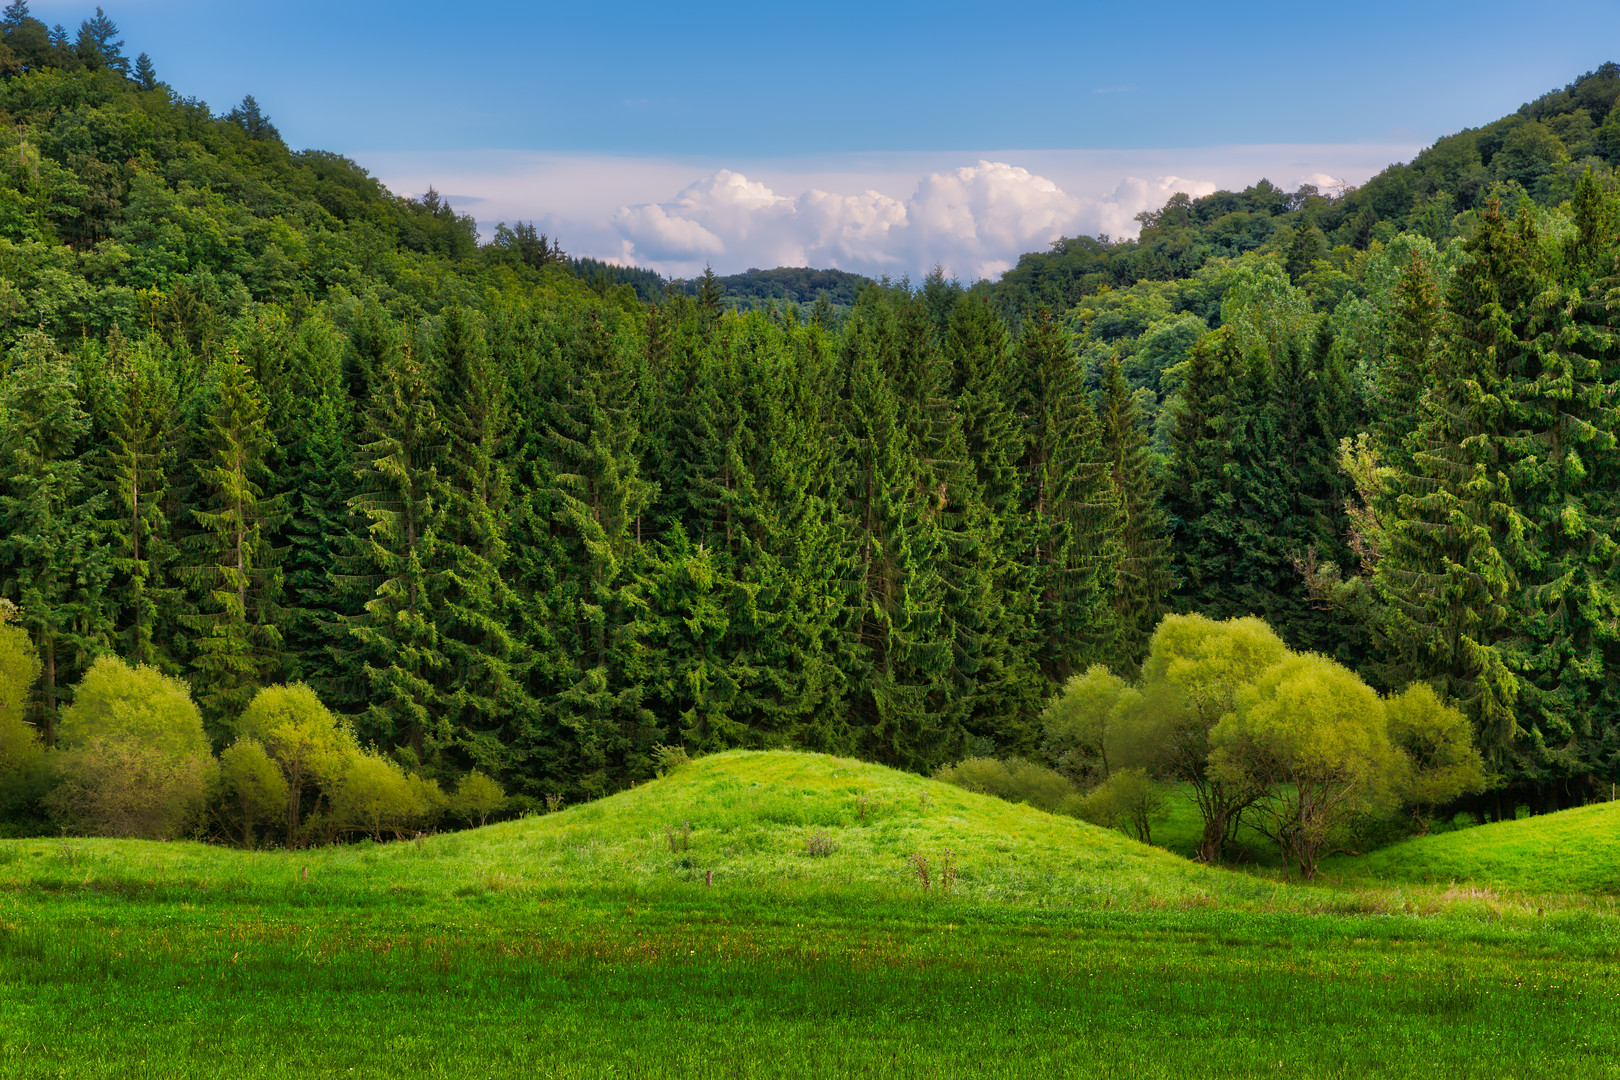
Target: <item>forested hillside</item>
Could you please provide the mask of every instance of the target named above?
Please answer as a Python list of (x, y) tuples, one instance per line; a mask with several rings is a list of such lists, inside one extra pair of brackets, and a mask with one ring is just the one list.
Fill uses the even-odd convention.
[(260, 688), (300, 680), (394, 763), (447, 782), (478, 769), (527, 794), (597, 795), (652, 775), (654, 747), (803, 746), (924, 770), (972, 753), (1041, 753), (1039, 714), (1054, 688), (1095, 662), (1133, 676), (1165, 611), (1263, 615), (1292, 647), (1334, 654), (1385, 689), (1427, 679), (1462, 706), (1510, 798), (1572, 800), (1618, 767), (1615, 352), (1609, 294), (1617, 267), (1618, 70), (1609, 66), (1505, 120), (1452, 138), (1342, 197), (1257, 187), (1167, 205), (1128, 243), (1070, 240), (986, 286), (864, 284), (833, 272), (771, 271), (745, 299), (820, 300), (733, 311), (725, 278), (656, 292), (637, 272), (566, 258), (559, 243), (519, 223), (480, 247), (474, 225), (435, 195), (400, 199), (337, 154), (290, 151), (250, 97), (223, 115), (165, 85), (144, 55), (130, 63), (104, 14), (70, 35), (43, 27), (20, 0), (5, 8), (0, 167), (0, 593), (39, 661), (24, 726), (0, 727), (0, 773), (55, 736), (57, 717), (97, 658), (108, 653), (185, 679), (217, 748), (230, 745)]

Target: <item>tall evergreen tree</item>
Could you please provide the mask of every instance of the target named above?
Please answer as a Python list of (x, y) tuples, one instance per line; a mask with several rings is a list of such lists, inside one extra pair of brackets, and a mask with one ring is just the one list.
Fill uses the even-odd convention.
[(512, 632), (515, 600), (506, 579), (511, 493), (507, 459), (511, 405), (504, 371), (496, 364), (475, 314), (455, 305), (444, 312), (437, 336), (437, 413), (442, 417), (446, 442), (442, 472), (446, 503), (440, 549), (446, 571), (438, 611), (442, 646), (448, 665), (444, 707), (471, 762), (489, 772), (508, 772), (518, 739), (509, 725), (533, 711), (522, 699), (523, 660), (519, 640)]
[(191, 512), (199, 530), (189, 538), (189, 552), (181, 574), (196, 593), (196, 610), (185, 619), (196, 635), (191, 663), (199, 705), (216, 732), (226, 732), (257, 690), (282, 673), (282, 639), (278, 623), (282, 578), (271, 542), (284, 514), (281, 501), (263, 489), (275, 443), (262, 390), (239, 355), (232, 352), (216, 365), (217, 390), (206, 430), (207, 458), (198, 465), (201, 501)]
[(111, 589), (116, 616), (115, 640), (119, 653), (133, 663), (166, 668), (174, 664), (161, 631), (171, 622), (178, 594), (171, 581), (176, 560), (167, 511), (173, 450), (170, 434), (177, 418), (177, 395), (173, 380), (151, 342), (115, 351), (110, 358), (110, 378), (105, 386), (106, 440), (101, 465), (110, 500), (105, 529), (112, 551), (115, 576)]
[(1059, 684), (1091, 663), (1108, 661), (1114, 654), (1116, 634), (1111, 595), (1121, 553), (1119, 543), (1120, 501), (1103, 448), (1098, 420), (1064, 329), (1043, 309), (1027, 322), (1019, 346), (1016, 402), (1025, 433), (1021, 470), (1023, 477), (1023, 510), (1027, 523), (1025, 561), (1031, 567), (1035, 658), (1050, 684)]
[(564, 657), (551, 695), (554, 712), (547, 767), (587, 791), (603, 791), (611, 771), (620, 775), (648, 775), (651, 749), (658, 732), (646, 704), (630, 606), (640, 557), (637, 534), (641, 518), (655, 492), (641, 475), (638, 448), (639, 428), (634, 409), (641, 372), (599, 310), (592, 307), (578, 320), (551, 376), (554, 393), (543, 424), (545, 469), (559, 558), (557, 596), (551, 607), (551, 635)]
[(1503, 370), (1522, 347), (1508, 314), (1521, 299), (1508, 284), (1518, 253), (1507, 219), (1494, 204), (1481, 217), (1479, 231), (1465, 246), (1465, 260), (1450, 280), (1448, 341), (1431, 362), (1417, 428), (1411, 437), (1413, 463), (1410, 471), (1393, 471), (1388, 480), (1397, 514), (1386, 526), (1386, 549), (1376, 569), (1375, 583), (1387, 604), (1389, 641), (1409, 677), (1429, 679), (1446, 696), (1460, 703), (1473, 721), (1480, 745), (1500, 765), (1518, 733), (1514, 709), (1520, 684), (1502, 656), (1525, 522), (1513, 505), (1502, 458), (1504, 429)]
[(104, 595), (112, 567), (97, 524), (104, 513), (105, 496), (97, 489), (80, 446), (90, 429), (89, 417), (79, 403), (73, 366), (42, 333), (30, 333), (12, 351), (10, 372), (0, 384), (0, 592), (21, 608), (20, 623), (30, 632), (42, 662), (40, 727), (48, 745), (53, 742), (56, 711), (63, 691), (105, 646), (110, 624)]
[(1115, 490), (1120, 494), (1119, 537), (1120, 556), (1110, 596), (1118, 635), (1114, 648), (1115, 667), (1126, 673), (1137, 673), (1147, 651), (1150, 636), (1167, 610), (1171, 587), (1169, 526), (1160, 502), (1163, 482), (1149, 445), (1149, 433), (1142, 417), (1140, 403), (1127, 384), (1119, 357), (1111, 355), (1104, 366), (1099, 404), (1102, 446)]
[(443, 569), (440, 547), (446, 498), (440, 474), (445, 442), (442, 422), (435, 409), (430, 380), (413, 350), (386, 338), (370, 374), (372, 389), (363, 420), (363, 435), (354, 466), (358, 492), (349, 499), (353, 538), (338, 581), (358, 599), (361, 611), (348, 621), (349, 640), (337, 644), (335, 662), (363, 671), (367, 689), (356, 722), (360, 734), (385, 745), (407, 747), (420, 760), (431, 760), (457, 737), (444, 716), (439, 698), (447, 665), (438, 625)]
[(1513, 292), (1521, 305), (1523, 347), (1504, 376), (1503, 393), (1508, 434), (1503, 441), (1504, 469), (1526, 532), (1515, 574), (1519, 586), (1503, 658), (1520, 678), (1516, 717), (1521, 732), (1513, 755), (1516, 778), (1545, 790), (1595, 773), (1611, 772), (1620, 759), (1614, 663), (1620, 659), (1620, 524), (1613, 494), (1620, 479), (1616, 437), (1620, 430), (1620, 327), (1605, 298), (1618, 279), (1613, 235), (1614, 201), (1587, 172), (1581, 179), (1575, 201), (1577, 241), (1556, 246), (1541, 235), (1532, 213), (1521, 211), (1514, 228), (1517, 256), (1532, 263), (1516, 270)]

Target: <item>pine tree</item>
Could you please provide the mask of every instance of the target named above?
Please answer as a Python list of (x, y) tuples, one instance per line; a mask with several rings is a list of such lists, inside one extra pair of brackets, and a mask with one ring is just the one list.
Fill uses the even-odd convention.
[(358, 493), (350, 497), (351, 543), (338, 580), (361, 608), (347, 623), (349, 638), (334, 647), (334, 664), (364, 673), (365, 689), (356, 725), (360, 735), (387, 746), (408, 747), (418, 760), (431, 760), (456, 738), (442, 711), (440, 695), (448, 662), (440, 638), (438, 603), (444, 586), (440, 546), (446, 497), (440, 474), (445, 440), (442, 421), (435, 410), (430, 379), (412, 350), (386, 337), (369, 375), (372, 390), (364, 412), (363, 433), (354, 468)]
[(1465, 260), (1452, 277), (1449, 289), (1450, 328), (1445, 345), (1431, 360), (1417, 427), (1410, 439), (1413, 465), (1409, 471), (1393, 471), (1388, 482), (1396, 515), (1387, 523), (1386, 550), (1376, 569), (1375, 584), (1387, 606), (1387, 635), (1407, 678), (1430, 679), (1445, 696), (1460, 703), (1473, 721), (1480, 746), (1500, 764), (1518, 734), (1514, 709), (1520, 682), (1504, 661), (1501, 647), (1508, 632), (1515, 563), (1526, 523), (1514, 507), (1503, 467), (1503, 363), (1511, 364), (1521, 345), (1507, 316), (1517, 297), (1502, 288), (1518, 256), (1507, 221), (1494, 203), (1481, 216), (1479, 231), (1465, 246)]
[(191, 537), (183, 578), (196, 593), (196, 611), (184, 619), (194, 634), (193, 679), (199, 705), (216, 732), (226, 732), (256, 691), (282, 673), (282, 638), (277, 622), (282, 580), (271, 541), (284, 515), (282, 501), (263, 490), (275, 445), (262, 390), (238, 354), (231, 353), (216, 366), (217, 390), (206, 433), (207, 458), (197, 466), (202, 498), (192, 515), (200, 530)]
[(158, 84), (155, 68), (151, 59), (147, 53), (143, 52), (138, 55), (134, 69), (133, 78), (139, 88), (144, 91), (154, 90)]
[(1023, 511), (1027, 524), (1027, 562), (1033, 574), (1035, 657), (1050, 684), (1059, 684), (1091, 663), (1107, 661), (1116, 654), (1116, 633), (1111, 594), (1119, 570), (1121, 504), (1104, 451), (1097, 417), (1063, 327), (1043, 309), (1027, 322), (1018, 348), (1017, 409), (1025, 430), (1023, 460)]
[(447, 719), (474, 765), (489, 772), (508, 773), (518, 738), (509, 725), (534, 711), (522, 698), (523, 657), (512, 629), (516, 599), (506, 581), (511, 501), (507, 456), (511, 410), (505, 374), (495, 363), (475, 315), (455, 305), (445, 311), (437, 337), (437, 412), (442, 418), (447, 445), (441, 473), (446, 495), (440, 550), (445, 570), (438, 610), (441, 643), (448, 665), (444, 704)]
[(43, 663), (40, 726), (48, 745), (53, 742), (56, 711), (62, 687), (71, 684), (105, 646), (111, 623), (104, 598), (111, 569), (97, 523), (104, 513), (105, 496), (97, 490), (80, 445), (90, 431), (90, 420), (78, 401), (74, 369), (42, 333), (27, 334), (11, 354), (11, 370), (0, 386), (0, 593), (21, 607), (20, 623), (30, 632)]
[(176, 557), (167, 512), (173, 451), (170, 434), (177, 420), (177, 393), (172, 376), (150, 342), (114, 352), (103, 406), (106, 411), (106, 445), (100, 464), (110, 499), (105, 531), (113, 554), (114, 580), (110, 589), (116, 613), (115, 639), (119, 653), (133, 664), (169, 668), (175, 661), (163, 644), (161, 630), (171, 619), (179, 594), (171, 582)]
[(1147, 652), (1149, 638), (1167, 609), (1171, 587), (1169, 526), (1160, 502), (1163, 484), (1159, 466), (1151, 452), (1148, 433), (1136, 395), (1130, 389), (1117, 356), (1110, 356), (1104, 367), (1099, 405), (1102, 447), (1120, 503), (1119, 538), (1120, 555), (1111, 594), (1114, 617), (1119, 635), (1114, 648), (1114, 667), (1125, 673), (1137, 673)]

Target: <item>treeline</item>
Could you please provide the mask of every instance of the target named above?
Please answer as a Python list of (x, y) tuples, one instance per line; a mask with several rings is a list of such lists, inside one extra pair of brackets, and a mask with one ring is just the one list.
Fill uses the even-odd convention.
[(0, 590), (15, 600), (42, 661), (36, 725), (49, 745), (69, 686), (103, 653), (188, 679), (216, 747), (235, 738), (243, 711), (263, 687), (301, 680), (351, 723), (360, 740), (445, 780), (475, 767), (526, 793), (596, 794), (652, 773), (651, 748), (678, 741), (696, 750), (794, 743), (924, 769), (971, 749), (1030, 747), (1049, 688), (1092, 661), (1132, 667), (1160, 613), (1167, 578), (1163, 529), (1126, 490), (1141, 491), (1147, 442), (1122, 381), (1094, 404), (1057, 323), (1038, 319), (1016, 340), (985, 301), (959, 293), (949, 309), (931, 310), (917, 293), (870, 287), (839, 336), (757, 313), (742, 317), (678, 296), (651, 307), (610, 307), (580, 284), (545, 304), (503, 304), (404, 320), (374, 300), (329, 302), (300, 315), (260, 304), (213, 349), (195, 352), (181, 335), (80, 339), (69, 351), (39, 332), (12, 349), (0, 393)]

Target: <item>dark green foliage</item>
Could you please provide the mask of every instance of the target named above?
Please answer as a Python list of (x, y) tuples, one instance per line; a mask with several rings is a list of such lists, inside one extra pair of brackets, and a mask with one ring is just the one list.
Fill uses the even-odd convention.
[(1101, 446), (1114, 488), (1119, 495), (1119, 559), (1110, 595), (1117, 635), (1112, 658), (1121, 671), (1133, 674), (1146, 655), (1150, 636), (1167, 608), (1172, 586), (1170, 537), (1161, 504), (1162, 488), (1158, 462), (1153, 459), (1137, 398), (1127, 386), (1120, 362), (1112, 356), (1105, 366), (1099, 403)]
[(42, 662), (39, 724), (48, 745), (52, 742), (57, 708), (64, 687), (72, 683), (104, 645), (110, 625), (104, 595), (111, 569), (111, 554), (100, 540), (98, 525), (106, 502), (81, 451), (91, 425), (77, 398), (77, 383), (72, 366), (42, 334), (28, 335), (10, 357), (10, 370), (0, 389), (0, 565), (4, 574), (4, 594), (21, 608), (20, 624), (31, 634)]
[(275, 444), (262, 389), (239, 355), (229, 354), (212, 370), (212, 403), (200, 439), (211, 451), (195, 464), (197, 488), (192, 516), (198, 529), (188, 537), (181, 576), (192, 592), (194, 608), (183, 620), (191, 633), (191, 661), (205, 718), (216, 731), (225, 731), (258, 689), (282, 673), (279, 603), (283, 576), (275, 563), (272, 537), (284, 518), (281, 500), (264, 489)]

